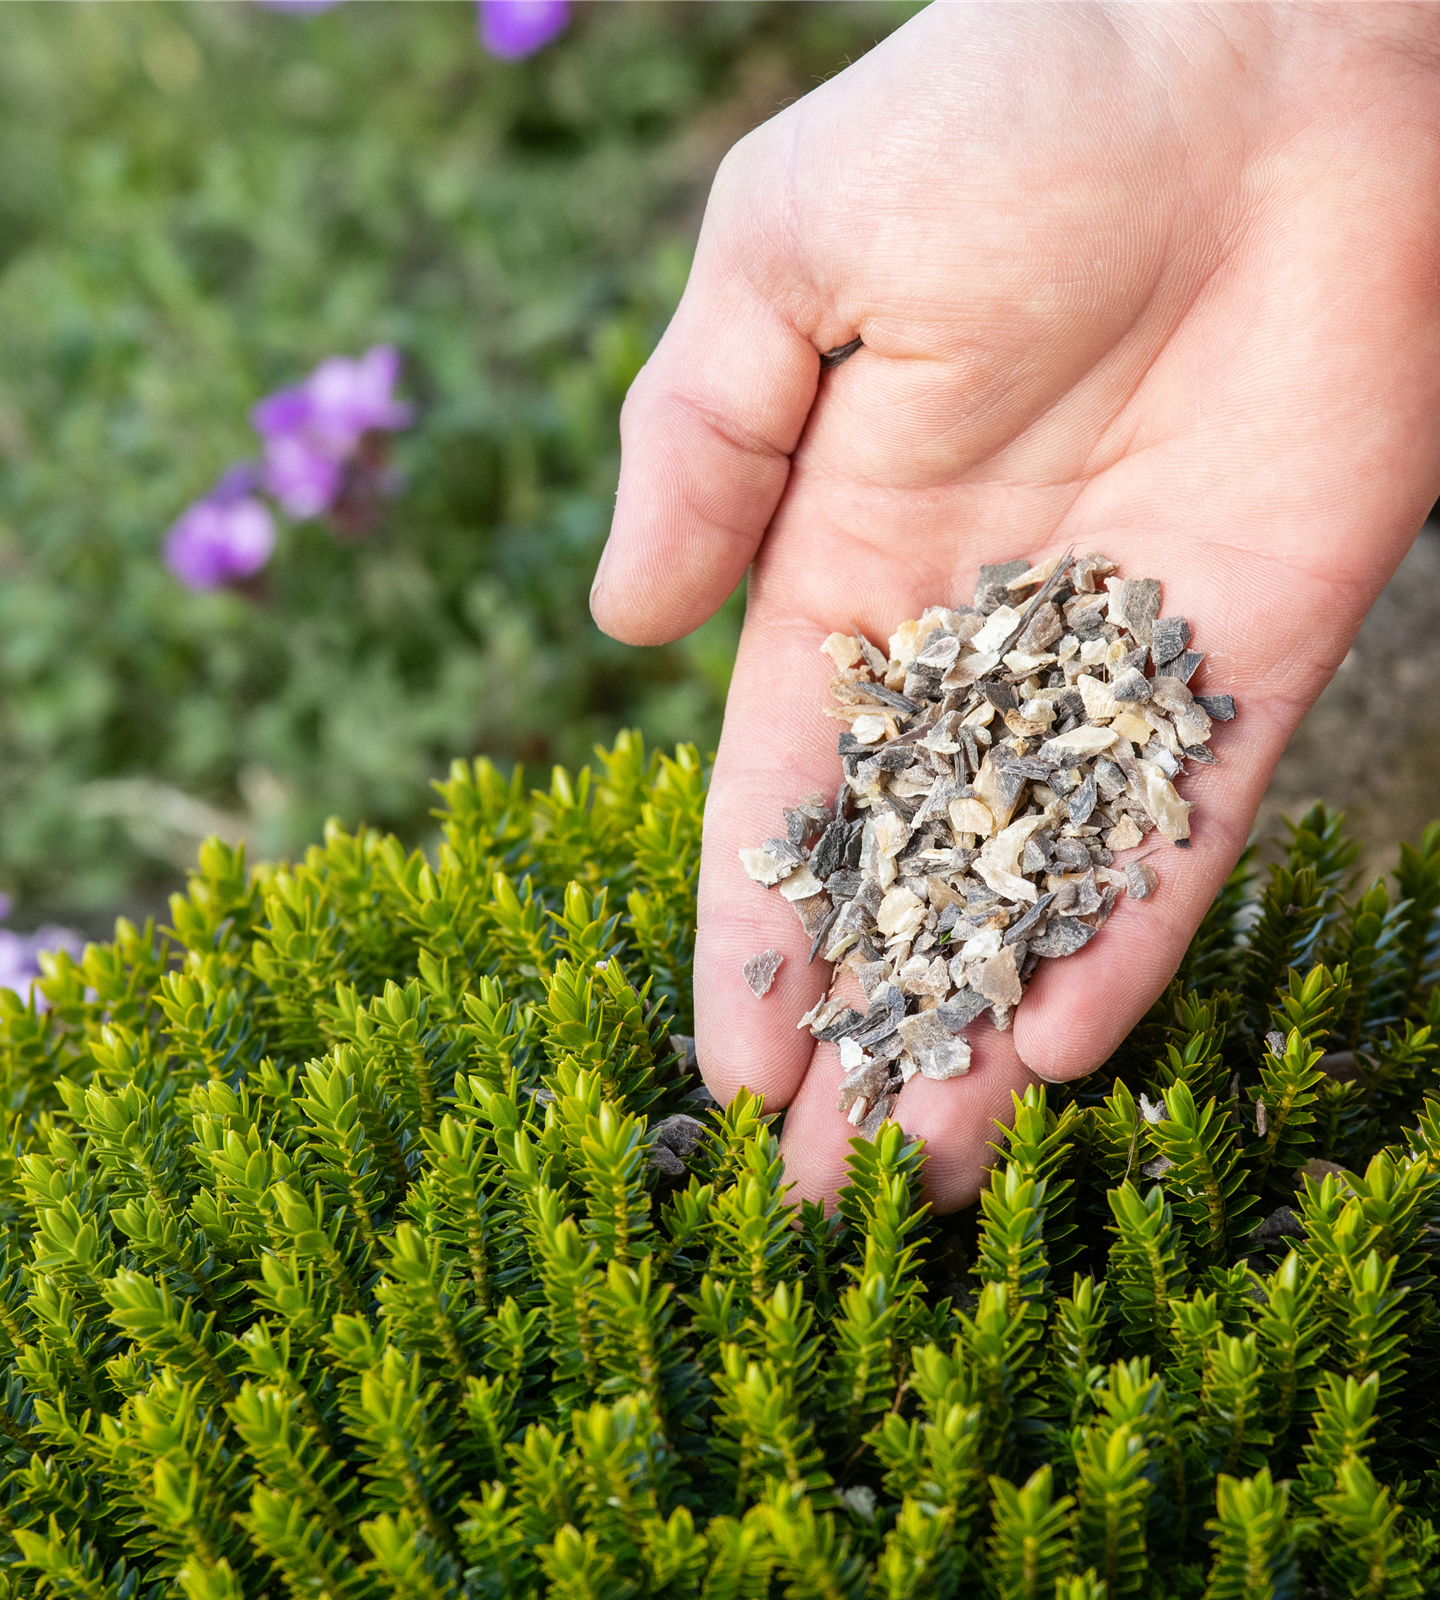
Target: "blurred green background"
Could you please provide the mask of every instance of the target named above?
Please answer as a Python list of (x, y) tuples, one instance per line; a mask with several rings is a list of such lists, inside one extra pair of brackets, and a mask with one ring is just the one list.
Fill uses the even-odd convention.
[[(678, 301), (713, 168), (734, 139), (867, 49), (919, 7), (889, 4), (583, 3), (560, 41), (521, 64), (485, 58), (469, 3), (350, 3), (319, 15), (294, 15), (239, 1), (195, 5), (122, 3), (0, 6), (0, 889), (15, 895), (21, 925), (59, 914), (87, 926), (158, 903), (209, 826), (243, 830), (258, 855), (299, 850), (331, 813), (425, 836), (433, 779), (454, 754), (573, 764), (624, 724), (659, 742), (716, 739), (742, 602), (667, 649), (629, 650), (598, 635), (584, 603), (614, 496), (619, 401)], [(159, 563), (165, 529), (232, 462), (257, 455), (248, 407), (330, 354), (356, 355), (380, 340), (399, 345), (418, 421), (396, 441), (405, 486), (376, 535), (347, 545), (316, 524), (290, 527), (253, 593), (188, 594)]]

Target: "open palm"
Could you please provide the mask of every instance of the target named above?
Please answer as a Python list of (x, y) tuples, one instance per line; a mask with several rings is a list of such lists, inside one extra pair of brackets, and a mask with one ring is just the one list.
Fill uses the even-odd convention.
[[(1193, 849), (1156, 856), (1160, 893), (1118, 911), (1080, 956), (1042, 964), (1007, 1035), (977, 1026), (969, 1077), (907, 1084), (895, 1115), (929, 1144), (928, 1190), (942, 1209), (974, 1197), (992, 1124), (1031, 1077), (1066, 1078), (1098, 1067), (1162, 988), (1242, 846), (1274, 763), (1417, 530), (1440, 482), (1440, 88), (1432, 15), (1411, 8), (1003, 7), (936, 6), (735, 147), (716, 180), (685, 300), (625, 405), (620, 500), (591, 605), (604, 629), (637, 644), (674, 638), (709, 616), (750, 565), (749, 604), (707, 814), (696, 967), (697, 1043), (705, 1079), (722, 1099), (743, 1084), (786, 1106), (786, 1168), (803, 1196), (834, 1192), (853, 1132), (834, 1108), (838, 1056), (794, 1025), (830, 981), (788, 905), (748, 881), (736, 850), (780, 831), (780, 806), (839, 784), (834, 725), (820, 715), (831, 667), (817, 649), (829, 632), (858, 628), (880, 642), (927, 605), (969, 601), (979, 563), (1100, 549), (1129, 575), (1163, 580), (1166, 613), (1186, 615), (1206, 656), (1192, 687), (1236, 694), (1241, 714), (1213, 740), (1220, 762), (1181, 784), (1196, 808)], [(740, 974), (744, 959), (769, 946), (788, 957), (769, 996), (756, 1001)], [(860, 336), (863, 349), (822, 375), (817, 354)]]

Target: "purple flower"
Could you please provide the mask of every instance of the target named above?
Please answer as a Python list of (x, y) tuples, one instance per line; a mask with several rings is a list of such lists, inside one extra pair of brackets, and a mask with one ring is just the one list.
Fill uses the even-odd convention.
[(478, 0), (478, 27), (481, 43), (488, 52), (502, 59), (515, 60), (535, 53), (563, 32), (568, 22), (570, 10), (568, 0)]
[(337, 356), (322, 362), (302, 384), (267, 397), (252, 410), (252, 423), (265, 441), (265, 485), (291, 517), (316, 517), (331, 508), (342, 489), (344, 466), (356, 456), (366, 435), (404, 427), (410, 419), (410, 408), (392, 396), (400, 365), (399, 353), (389, 346), (375, 346), (357, 361)]
[(275, 532), (269, 509), (251, 493), (261, 475), (253, 464), (245, 464), (228, 470), (207, 496), (189, 507), (169, 530), (164, 542), (164, 559), (171, 572), (191, 590), (206, 590), (255, 575), (266, 563), (274, 548)]
[(278, 434), (266, 440), (266, 486), (289, 516), (301, 520), (320, 516), (328, 510), (339, 492), (342, 476), (341, 466), (313, 446), (302, 434)]
[[(38, 957), (43, 953), (64, 949), (77, 958), (83, 953), (84, 940), (77, 932), (62, 926), (44, 925), (28, 936), (0, 927), (0, 987), (11, 989), (24, 1001), (32, 997), (32, 985), (43, 975)], [(38, 1010), (48, 1010), (48, 1003), (42, 993), (33, 990), (33, 996)]]

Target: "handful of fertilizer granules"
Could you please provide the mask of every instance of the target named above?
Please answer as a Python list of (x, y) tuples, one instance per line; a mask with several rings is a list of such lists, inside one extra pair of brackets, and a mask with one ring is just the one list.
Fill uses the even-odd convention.
[[(785, 810), (787, 835), (739, 852), (747, 873), (790, 900), (813, 943), (810, 952), (853, 972), (869, 1006), (863, 1013), (828, 995), (800, 1021), (820, 1040), (838, 1043), (844, 1070), (837, 1106), (864, 1135), (873, 1136), (914, 1073), (942, 1081), (968, 1072), (971, 1048), (964, 1030), (988, 1010), (996, 1029), (1006, 1029), (1039, 962), (1077, 953), (1096, 935), (1121, 893), (1144, 900), (1157, 890), (1157, 874), (1144, 856), (1115, 867), (1115, 854), (1135, 848), (1153, 830), (1179, 847), (1188, 845), (1191, 807), (1173, 786), (1188, 761), (1210, 764), (1212, 723), (1235, 715), (1230, 695), (1193, 695), (1188, 684), (1201, 662), (1185, 618), (1160, 616), (1160, 582), (1117, 577), (1114, 561), (1094, 554), (981, 566), (973, 607), (931, 608), (893, 634), (887, 657), (861, 635), (831, 634), (822, 647), (837, 669), (826, 714), (848, 725), (838, 741), (845, 775), (833, 805), (813, 795)], [(745, 975), (757, 997), (766, 994), (783, 958), (770, 949), (745, 962)]]

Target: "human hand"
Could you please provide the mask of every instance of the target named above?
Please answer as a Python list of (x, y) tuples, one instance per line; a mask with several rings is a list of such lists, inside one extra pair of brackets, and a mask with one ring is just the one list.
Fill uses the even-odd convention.
[[(789, 1109), (783, 1138), (788, 1174), (804, 1197), (833, 1195), (854, 1133), (834, 1107), (837, 1053), (794, 1027), (829, 981), (788, 905), (745, 877), (736, 850), (782, 830), (779, 807), (840, 780), (820, 641), (856, 627), (879, 642), (928, 605), (969, 601), (979, 563), (1101, 549), (1129, 576), (1162, 579), (1165, 613), (1186, 615), (1207, 658), (1191, 687), (1236, 695), (1240, 714), (1213, 741), (1220, 762), (1181, 784), (1197, 805), (1192, 850), (1159, 855), (1160, 893), (1140, 906), (1125, 903), (1080, 955), (1041, 965), (1006, 1035), (979, 1024), (968, 1078), (907, 1084), (895, 1114), (928, 1143), (927, 1192), (942, 1211), (979, 1192), (992, 1125), (1032, 1076), (1064, 1080), (1100, 1066), (1160, 991), (1240, 850), (1287, 737), (1344, 656), (1362, 617), (1409, 545), (1440, 485), (1440, 21), (1429, 7), (932, 6), (855, 65), (745, 138), (720, 168), (682, 306), (626, 401), (617, 515), (591, 600), (599, 625), (630, 643), (658, 643), (694, 629), (751, 569), (748, 605), (707, 812), (696, 962), (697, 1049), (708, 1086), (723, 1100), (743, 1084)], [(740, 975), (743, 960), (769, 946), (788, 957), (768, 997), (756, 1001)], [(864, 348), (822, 376), (817, 355), (860, 335)]]

